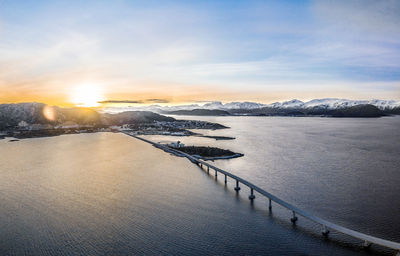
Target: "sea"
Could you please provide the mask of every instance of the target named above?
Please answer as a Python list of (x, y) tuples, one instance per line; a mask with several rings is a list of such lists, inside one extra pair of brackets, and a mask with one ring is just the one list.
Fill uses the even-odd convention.
[[(268, 200), (257, 193), (253, 203), (248, 199), (249, 191), (244, 185), (238, 194), (233, 190), (234, 180), (224, 184), (223, 177), (208, 173), (184, 158), (173, 156), (146, 143), (121, 133), (105, 133), (65, 135), (56, 137), (28, 139), (12, 142), (7, 138), (0, 140), (0, 255), (393, 255), (394, 251), (374, 245), (367, 249), (362, 248), (362, 241), (334, 232), (326, 238), (321, 235), (321, 226), (299, 216), (296, 226), (290, 222), (291, 212), (273, 203), (271, 212), (268, 208)], [(187, 145), (214, 146), (245, 154), (243, 157), (226, 160), (216, 160), (212, 164), (241, 177), (288, 202), (317, 216), (355, 230), (400, 243), (400, 117), (362, 118), (284, 117), (209, 117), (173, 116), (179, 119), (193, 119), (220, 123), (231, 128), (219, 130), (192, 130), (203, 135), (236, 137), (234, 140), (218, 140), (201, 137), (143, 136), (156, 142), (172, 142), (178, 140)]]

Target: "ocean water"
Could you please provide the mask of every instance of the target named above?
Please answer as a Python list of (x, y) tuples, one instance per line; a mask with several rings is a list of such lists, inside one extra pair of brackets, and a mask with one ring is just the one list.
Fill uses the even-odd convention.
[[(244, 188), (237, 195), (230, 180), (226, 186), (222, 180), (209, 175), (186, 159), (173, 156), (124, 134), (98, 133), (21, 140), (16, 142), (0, 141), (0, 255), (381, 255), (390, 255), (394, 252), (375, 246), (366, 251), (361, 248), (361, 242), (335, 233), (328, 239), (322, 238), (319, 226), (300, 218), (296, 227), (289, 222), (290, 212), (274, 205), (272, 212), (268, 211), (266, 200), (258, 196), (252, 204), (247, 198), (249, 192)], [(186, 143), (216, 145), (244, 153), (246, 157), (224, 161), (216, 161), (215, 164), (247, 179), (282, 198), (325, 218), (355, 229), (388, 239), (399, 241), (399, 151), (399, 118), (359, 119), (217, 117), (207, 119), (227, 125), (232, 128), (207, 133), (237, 137), (232, 141), (219, 141), (203, 138), (178, 138)], [(154, 140), (167, 140), (175, 138), (152, 136)]]
[(193, 130), (206, 135), (234, 136), (236, 140), (217, 141), (213, 139), (194, 137), (145, 136), (155, 141), (180, 141), (188, 145), (217, 146), (246, 154), (241, 158), (214, 161), (214, 165), (238, 175), (291, 203), (316, 215), (353, 229), (382, 238), (400, 242), (400, 171), (400, 116), (377, 118), (344, 118), (340, 119), (312, 117), (209, 117), (173, 116), (179, 119), (197, 119), (220, 123), (231, 128), (213, 131)]

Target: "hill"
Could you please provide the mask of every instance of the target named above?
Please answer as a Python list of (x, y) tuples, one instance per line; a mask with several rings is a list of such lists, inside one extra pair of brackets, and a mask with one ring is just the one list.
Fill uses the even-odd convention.
[(103, 126), (127, 124), (138, 123), (150, 123), (156, 121), (175, 121), (175, 119), (171, 117), (167, 117), (159, 114), (147, 111), (129, 111), (116, 114), (103, 114), (89, 108), (69, 108), (51, 107), (41, 103), (20, 103), (16, 104), (0, 104), (0, 129), (8, 129), (16, 127), (22, 124), (27, 125), (62, 125), (67, 123), (70, 125), (72, 124), (98, 126)]
[(346, 108), (338, 109), (333, 111), (331, 115), (333, 117), (378, 117), (383, 116), (385, 115), (383, 111), (372, 105), (368, 104), (363, 104), (365, 105), (358, 105)]

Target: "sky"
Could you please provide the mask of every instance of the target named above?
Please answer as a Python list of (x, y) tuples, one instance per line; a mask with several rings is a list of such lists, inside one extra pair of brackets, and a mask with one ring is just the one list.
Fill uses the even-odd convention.
[(0, 0), (0, 103), (35, 101), (58, 105), (76, 105), (101, 101), (119, 104), (126, 101), (131, 104), (150, 103), (162, 103), (175, 104), (208, 101), (255, 101), (265, 103), (294, 99), (306, 100), (331, 97), (354, 99), (400, 99), (400, 1), (395, 0), (301, 1), (151, 1), (118, 0), (114, 1), (78, 1)]

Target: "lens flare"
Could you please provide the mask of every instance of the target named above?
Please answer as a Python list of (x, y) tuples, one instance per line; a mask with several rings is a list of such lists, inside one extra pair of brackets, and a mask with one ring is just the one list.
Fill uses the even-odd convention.
[(56, 115), (54, 107), (48, 106), (46, 105), (43, 109), (43, 115), (47, 120), (51, 121), (55, 121), (56, 117)]

